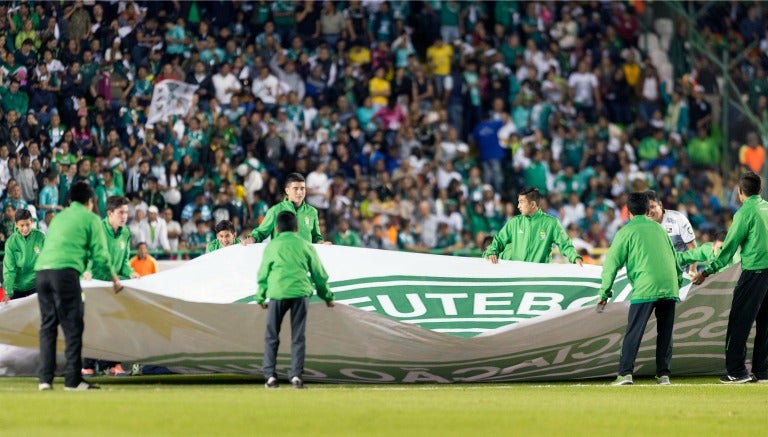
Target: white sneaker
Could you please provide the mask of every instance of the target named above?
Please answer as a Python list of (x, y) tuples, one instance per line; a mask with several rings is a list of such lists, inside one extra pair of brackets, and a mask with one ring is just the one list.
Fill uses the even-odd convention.
[(273, 376), (270, 376), (265, 383), (265, 388), (270, 389), (275, 389), (279, 387), (279, 384), (277, 378)]
[(101, 388), (100, 387), (83, 381), (75, 387), (69, 387), (65, 386), (64, 389), (66, 391), (77, 391), (94, 390), (98, 390)]
[(48, 391), (53, 389), (52, 384), (48, 383), (39, 383), (38, 387), (39, 391)]

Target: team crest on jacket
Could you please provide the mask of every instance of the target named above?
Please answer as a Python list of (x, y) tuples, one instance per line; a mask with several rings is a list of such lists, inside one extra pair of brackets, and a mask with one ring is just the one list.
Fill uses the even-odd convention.
[(124, 241), (120, 241), (120, 249), (123, 250), (125, 249), (125, 243)]
[(309, 217), (305, 217), (304, 220), (306, 226), (309, 226), (310, 222)]
[(543, 231), (542, 230), (539, 234), (539, 238), (542, 240), (544, 240), (546, 237), (546, 233)]
[(37, 255), (39, 255), (41, 251), (40, 252), (40, 247), (38, 246), (34, 246), (34, 253)]

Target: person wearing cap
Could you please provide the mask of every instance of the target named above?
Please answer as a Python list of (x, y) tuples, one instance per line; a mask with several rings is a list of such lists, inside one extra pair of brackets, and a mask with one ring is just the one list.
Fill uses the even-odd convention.
[(742, 205), (733, 218), (733, 222), (715, 259), (692, 279), (693, 284), (697, 285), (729, 263), (739, 247), (741, 248), (741, 274), (734, 290), (732, 305), (728, 318), (728, 324), (726, 333), (725, 354), (726, 374), (719, 380), (723, 383), (730, 384), (746, 383), (753, 380), (746, 368), (747, 342), (753, 325), (756, 325), (751, 369), (756, 381), (768, 383), (768, 258), (765, 251), (768, 246), (768, 202), (761, 198), (762, 186), (761, 176), (749, 171), (740, 176), (738, 188), (738, 195)]
[(215, 225), (214, 230), (216, 239), (208, 243), (205, 253), (209, 253), (241, 242), (235, 235), (235, 226), (230, 220), (222, 220)]
[(324, 242), (319, 225), (318, 210), (305, 202), (306, 190), (305, 178), (300, 173), (291, 173), (286, 177), (284, 189), (286, 196), (283, 201), (269, 208), (261, 224), (250, 233), (249, 237), (241, 242), (245, 245), (263, 241), (269, 237), (277, 235), (275, 224), (276, 217), (282, 211), (289, 211), (297, 215), (298, 223), (298, 236), (303, 239), (312, 243)]
[(53, 219), (45, 243), (35, 264), (36, 287), (41, 315), (40, 338), (40, 355), (39, 390), (51, 390), (54, 376), (58, 327), (61, 323), (65, 336), (65, 390), (88, 390), (98, 388), (83, 381), (81, 373), (82, 360), (81, 356), (84, 308), (80, 278), (88, 259), (93, 260), (94, 268), (107, 270), (115, 293), (122, 291), (122, 286), (112, 264), (102, 225), (92, 210), (94, 205), (94, 191), (86, 182), (79, 182), (72, 185), (70, 192), (71, 205)]
[(541, 210), (539, 206), (541, 195), (537, 188), (526, 188), (518, 195), (518, 208), (521, 214), (511, 218), (494, 237), (493, 241), (483, 254), (491, 263), (497, 264), (499, 259), (504, 260), (540, 263), (549, 263), (551, 259), (552, 245), (556, 243), (560, 252), (571, 263), (583, 265), (582, 257), (577, 254), (570, 238), (557, 219)]
[(160, 250), (164, 251), (166, 254), (170, 253), (170, 246), (168, 239), (166, 225), (165, 221), (159, 218), (159, 211), (158, 206), (152, 205), (147, 208), (147, 220), (141, 223), (139, 228), (140, 236), (140, 240), (146, 243), (149, 250), (155, 251)]

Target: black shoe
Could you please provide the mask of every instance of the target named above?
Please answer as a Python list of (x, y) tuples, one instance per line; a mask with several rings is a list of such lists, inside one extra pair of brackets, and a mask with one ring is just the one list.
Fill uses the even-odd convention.
[(278, 381), (276, 377), (272, 376), (270, 377), (269, 377), (265, 383), (265, 388), (270, 389), (274, 389), (279, 387)]
[(305, 388), (303, 382), (299, 377), (295, 376), (291, 379), (291, 383), (294, 389), (303, 389)]
[(99, 386), (92, 384), (88, 383), (84, 381), (74, 387), (69, 387), (65, 386), (64, 389), (66, 391), (76, 391), (95, 390), (99, 390), (100, 388)]
[(753, 381), (751, 375), (746, 375), (738, 377), (731, 376), (727, 374), (720, 378), (720, 382), (726, 384), (741, 384)]

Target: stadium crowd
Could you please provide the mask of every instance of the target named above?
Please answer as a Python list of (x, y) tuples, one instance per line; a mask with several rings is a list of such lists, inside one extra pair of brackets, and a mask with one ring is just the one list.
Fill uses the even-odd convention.
[[(737, 179), (741, 167), (761, 173), (766, 160), (761, 131), (768, 131), (768, 41), (763, 8), (758, 4), (723, 3), (711, 8), (696, 25), (712, 52), (752, 50), (731, 74), (764, 126), (745, 126), (726, 149), (734, 168), (721, 178), (722, 136), (719, 130), (718, 73), (709, 61), (692, 53), (685, 20), (677, 21), (669, 49), (673, 75), (665, 78), (641, 46), (641, 18), (651, 12), (642, 2), (331, 1), (274, 1), (240, 2), (43, 2), (9, 1), (0, 6), (0, 156), (1, 240), (13, 233), (15, 210), (29, 207), (42, 231), (65, 204), (70, 185), (86, 179), (97, 193), (96, 210), (104, 217), (108, 195), (127, 195), (133, 248), (145, 242), (150, 252), (172, 256), (202, 250), (214, 239), (213, 225), (230, 219), (242, 236), (263, 220), (268, 207), (283, 200), (283, 177), (294, 171), (306, 176), (307, 202), (320, 211), (320, 227), (325, 239), (341, 245), (446, 253), (476, 250), (516, 212), (517, 192), (532, 186), (544, 194), (540, 207), (561, 220), (578, 251), (606, 248), (627, 219), (626, 192), (654, 189), (666, 209), (683, 212), (703, 243), (729, 223), (737, 205)], [(187, 114), (147, 123), (154, 84), (172, 79), (198, 86)]]

